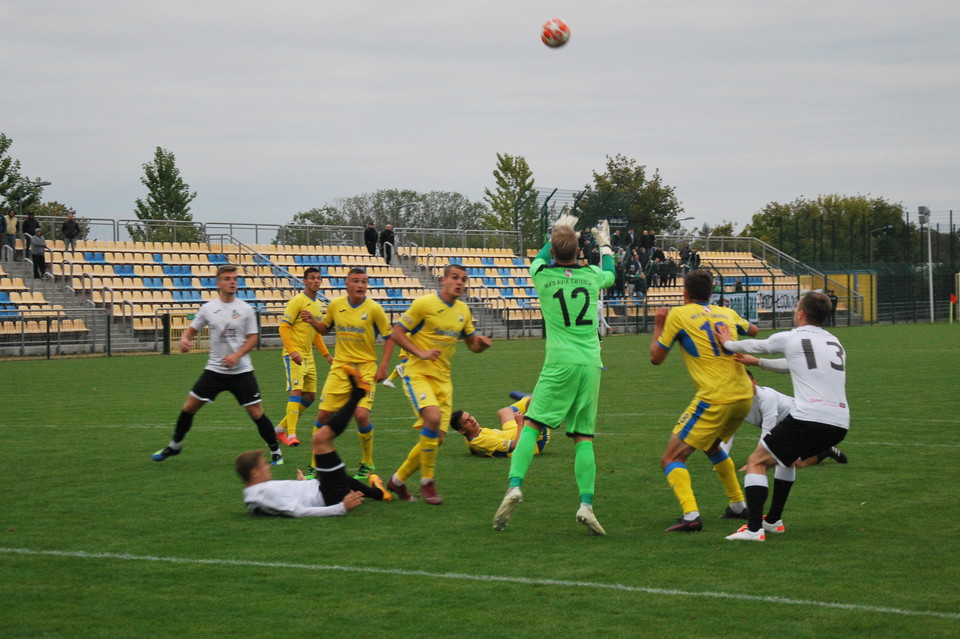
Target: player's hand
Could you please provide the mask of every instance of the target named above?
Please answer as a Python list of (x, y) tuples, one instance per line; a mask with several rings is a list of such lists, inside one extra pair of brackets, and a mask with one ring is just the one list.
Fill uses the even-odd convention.
[(347, 511), (351, 510), (363, 503), (364, 499), (363, 493), (359, 491), (350, 491), (344, 498), (342, 502)]
[(442, 445), (444, 441), (446, 433), (445, 431), (439, 429), (438, 434), (438, 446)]
[(480, 335), (477, 340), (480, 346), (479, 353), (487, 349), (492, 346), (492, 340), (488, 335)]
[(731, 340), (732, 336), (729, 328), (726, 324), (722, 323), (717, 323), (714, 328), (714, 332), (717, 338), (718, 342), (721, 346), (727, 341)]
[(375, 383), (378, 383), (389, 377), (389, 374), (387, 372), (387, 366), (383, 365), (377, 368), (375, 375)]
[(741, 354), (734, 354), (734, 360), (746, 366), (759, 366), (760, 360), (756, 357), (751, 355)]
[(301, 365), (303, 361), (302, 357), (298, 351), (295, 351), (290, 353), (290, 357), (296, 364)]
[(332, 365), (334, 359), (332, 355), (328, 352), (328, 353), (324, 355), (324, 357), (328, 363)]
[(296, 479), (301, 481), (305, 481), (305, 476), (302, 471), (302, 470), (298, 468), (297, 471)]
[(238, 362), (241, 356), (236, 353), (232, 353), (222, 359), (222, 364), (228, 368), (233, 368)]
[(186, 353), (190, 351), (193, 347), (193, 343), (191, 340), (181, 339), (179, 347), (182, 353)]
[(655, 326), (662, 328), (665, 324), (666, 319), (670, 311), (669, 307), (659, 307), (654, 316)]
[(308, 310), (305, 309), (300, 311), (300, 319), (304, 321), (312, 324), (312, 321), (314, 318), (313, 314)]
[(438, 349), (431, 349), (424, 351), (418, 351), (415, 353), (418, 358), (426, 360), (438, 360), (442, 352)]

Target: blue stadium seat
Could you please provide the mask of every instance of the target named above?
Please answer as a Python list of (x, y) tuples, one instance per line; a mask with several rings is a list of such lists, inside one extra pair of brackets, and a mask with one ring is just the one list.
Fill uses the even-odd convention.
[(164, 259), (162, 254), (158, 253), (154, 253), (152, 257), (153, 257), (154, 264), (155, 263), (159, 264), (163, 264), (164, 263)]

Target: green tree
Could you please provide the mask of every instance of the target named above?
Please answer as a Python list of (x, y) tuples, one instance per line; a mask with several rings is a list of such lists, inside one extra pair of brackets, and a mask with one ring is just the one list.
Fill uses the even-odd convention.
[(524, 157), (497, 153), (497, 167), (493, 172), (496, 184), (495, 190), (486, 187), (484, 199), (492, 210), (480, 220), (484, 228), (495, 230), (519, 231), (522, 235), (522, 249), (539, 247), (543, 242), (540, 236), (540, 211), (537, 205), (537, 193), (534, 187), (533, 173)]
[(919, 236), (914, 225), (905, 223), (903, 205), (889, 202), (883, 198), (871, 198), (863, 195), (849, 196), (833, 194), (811, 199), (799, 198), (790, 203), (771, 202), (752, 217), (751, 223), (744, 228), (740, 235), (756, 237), (805, 262), (856, 262), (867, 264), (871, 262), (871, 243), (874, 261), (919, 261)]
[(676, 197), (673, 186), (665, 185), (657, 169), (649, 177), (646, 168), (635, 160), (619, 154), (613, 157), (607, 156), (605, 171), (601, 173), (593, 172), (593, 184), (586, 185), (586, 192), (578, 203), (577, 210), (583, 224), (592, 226), (602, 219), (623, 218), (628, 227), (653, 230), (659, 232), (666, 230), (678, 230), (677, 218), (684, 210)]
[[(384, 189), (378, 191), (335, 200), (333, 205), (317, 207), (296, 214), (274, 239), (274, 243), (301, 244), (318, 244), (343, 242), (361, 244), (362, 230), (370, 220), (381, 231), (388, 222), (397, 228), (443, 229), (468, 229), (477, 227), (477, 222), (488, 211), (482, 203), (472, 202), (460, 193), (441, 191), (423, 193), (407, 189)], [(344, 227), (336, 229), (317, 227)]]
[(3, 200), (2, 207), (6, 210), (12, 209), (20, 213), (25, 213), (35, 209), (42, 196), (43, 188), (40, 184), (41, 178), (32, 179), (22, 175), (20, 161), (7, 154), (13, 143), (12, 139), (0, 132), (0, 196)]
[[(66, 205), (56, 201), (38, 203), (32, 209), (38, 218), (55, 218), (53, 222), (42, 222), (43, 229), (45, 234), (48, 239), (62, 239), (60, 232), (60, 227), (68, 214), (73, 213), (76, 217), (76, 210)], [(90, 233), (89, 224), (83, 218), (75, 217), (80, 227), (80, 231), (77, 239), (82, 240), (86, 239)]]
[(140, 182), (149, 189), (146, 199), (137, 199), (134, 213), (145, 224), (139, 225), (128, 225), (127, 229), (133, 241), (163, 241), (196, 242), (201, 240), (202, 234), (199, 225), (193, 223), (189, 205), (196, 197), (196, 192), (191, 192), (188, 185), (184, 182), (176, 165), (174, 153), (157, 146), (153, 161), (142, 165), (145, 173)]

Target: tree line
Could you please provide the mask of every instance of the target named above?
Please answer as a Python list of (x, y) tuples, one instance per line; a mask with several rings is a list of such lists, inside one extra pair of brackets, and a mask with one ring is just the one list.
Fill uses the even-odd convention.
[[(539, 248), (552, 221), (564, 211), (578, 215), (586, 228), (608, 218), (614, 228), (650, 229), (660, 235), (684, 232), (704, 236), (732, 236), (735, 232), (732, 222), (686, 229), (682, 226), (684, 210), (674, 188), (658, 172), (625, 155), (608, 156), (601, 170), (592, 172), (591, 180), (563, 203), (544, 202), (543, 191), (536, 186), (533, 170), (523, 156), (498, 153), (491, 186), (485, 189), (482, 201), (472, 201), (461, 193), (445, 191), (422, 192), (406, 189), (385, 189), (344, 198), (293, 215), (282, 234), (285, 241), (296, 244), (302, 227), (317, 226), (363, 227), (370, 221), (380, 228), (389, 223), (398, 228), (519, 230), (525, 243), (519, 249)], [(738, 234), (743, 237), (754, 236), (805, 262), (900, 262), (915, 263), (924, 261), (925, 249), (918, 224), (902, 206), (881, 197), (826, 195), (814, 199), (800, 198), (788, 203), (770, 202), (757, 212)], [(127, 230), (133, 240), (170, 241), (201, 241), (202, 229), (193, 219), (190, 205), (197, 195), (181, 177), (173, 152), (156, 146), (152, 160), (142, 165), (145, 196), (134, 201), (133, 214), (146, 224), (129, 223)], [(12, 140), (0, 132), (0, 195), (4, 208), (57, 218), (76, 211), (60, 202), (42, 202), (44, 179), (24, 176), (20, 162), (9, 154)], [(960, 258), (955, 229), (935, 229), (933, 256), (953, 267)]]

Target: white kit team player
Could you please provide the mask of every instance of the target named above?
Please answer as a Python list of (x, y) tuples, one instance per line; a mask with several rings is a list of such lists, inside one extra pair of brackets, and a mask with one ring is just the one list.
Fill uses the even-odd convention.
[(744, 488), (749, 516), (748, 523), (726, 539), (764, 541), (766, 532), (783, 532), (782, 512), (793, 481), (776, 481), (770, 510), (764, 519), (762, 512), (769, 492), (767, 471), (775, 465), (785, 468), (838, 444), (847, 434), (850, 416), (845, 390), (846, 353), (838, 339), (821, 327), (829, 317), (832, 305), (828, 297), (821, 293), (809, 292), (801, 297), (794, 315), (794, 330), (774, 334), (765, 340), (731, 340), (728, 326), (718, 325), (716, 331), (718, 340), (728, 352), (759, 354), (783, 354), (783, 360), (758, 360), (761, 368), (778, 372), (789, 372), (793, 383), (794, 406), (789, 415), (764, 435), (748, 460)]

